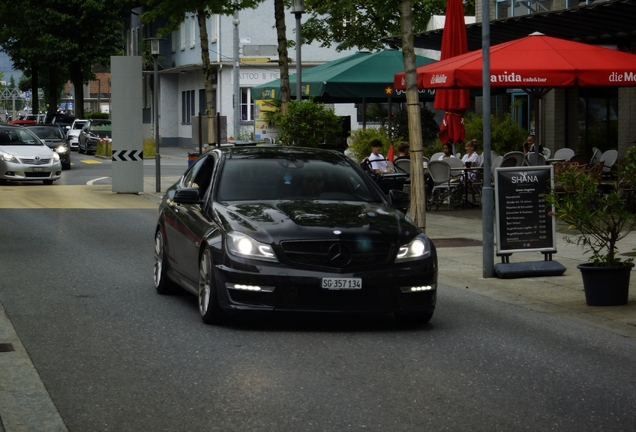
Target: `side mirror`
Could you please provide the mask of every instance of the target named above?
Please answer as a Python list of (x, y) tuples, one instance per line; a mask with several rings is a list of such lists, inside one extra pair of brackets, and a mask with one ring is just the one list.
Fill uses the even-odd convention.
[(410, 203), (410, 195), (403, 191), (395, 189), (389, 190), (389, 200), (392, 206), (396, 209), (406, 212)]
[(203, 204), (203, 200), (201, 200), (200, 195), (199, 188), (183, 188), (177, 190), (174, 195), (172, 200), (176, 203), (181, 204)]

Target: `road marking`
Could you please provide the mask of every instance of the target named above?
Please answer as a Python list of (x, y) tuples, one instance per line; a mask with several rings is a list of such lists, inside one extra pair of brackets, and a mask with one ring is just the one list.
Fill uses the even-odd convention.
[(95, 182), (102, 180), (109, 179), (110, 181), (111, 177), (100, 177), (102, 178), (97, 178), (92, 180), (86, 183), (90, 186), (94, 185)]
[(79, 161), (86, 164), (102, 164), (102, 162), (94, 160), (83, 159)]

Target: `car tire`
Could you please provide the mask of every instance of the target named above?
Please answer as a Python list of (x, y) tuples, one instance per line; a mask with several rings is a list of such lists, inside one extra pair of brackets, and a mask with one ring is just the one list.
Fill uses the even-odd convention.
[(54, 181), (52, 180), (43, 180), (43, 184), (46, 185), (52, 185)]
[(78, 145), (78, 153), (83, 154), (84, 152), (81, 147), (81, 146)]
[(64, 164), (66, 165), (62, 165), (62, 169), (65, 170), (71, 170), (71, 164)]
[(163, 295), (175, 294), (177, 285), (167, 277), (167, 263), (165, 245), (162, 230), (160, 229), (156, 231), (155, 240), (155, 252), (154, 275), (154, 282), (157, 293)]
[(210, 250), (206, 248), (201, 256), (200, 263), (198, 297), (199, 309), (203, 322), (207, 324), (219, 324), (222, 320), (222, 312), (219, 305), (218, 296), (216, 286), (216, 281), (214, 275), (214, 268)]
[(398, 312), (400, 313), (395, 313), (395, 317), (400, 325), (408, 327), (423, 325), (427, 323), (431, 320), (433, 316), (433, 312), (428, 313), (408, 312)]

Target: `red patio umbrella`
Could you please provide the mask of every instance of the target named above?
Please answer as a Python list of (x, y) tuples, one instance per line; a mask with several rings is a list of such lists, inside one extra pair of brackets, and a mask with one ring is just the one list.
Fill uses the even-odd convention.
[[(454, 143), (465, 141), (465, 132), (463, 120), (463, 115), (470, 103), (470, 95), (469, 90), (459, 89), (445, 90), (436, 91), (434, 108), (446, 111), (441, 124), (439, 137), (443, 144), (449, 142)], [(462, 0), (448, 0), (442, 39), (440, 60), (445, 60), (468, 52), (468, 46)]]
[[(551, 88), (566, 87), (604, 87), (608, 86), (623, 87), (636, 86), (636, 55), (592, 45), (546, 36), (540, 33), (534, 33), (526, 37), (490, 47), (490, 87), (522, 89), (533, 97), (535, 104), (535, 112), (538, 112), (538, 102)], [(461, 88), (466, 89), (477, 89), (482, 87), (482, 51), (478, 50), (417, 68), (418, 88), (435, 89)], [(396, 74), (394, 79), (396, 86), (402, 82), (404, 75)], [(537, 135), (540, 140), (540, 125), (537, 120)]]

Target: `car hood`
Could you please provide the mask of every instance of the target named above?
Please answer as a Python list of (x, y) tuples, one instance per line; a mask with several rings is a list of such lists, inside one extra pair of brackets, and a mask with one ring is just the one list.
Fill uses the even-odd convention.
[(52, 150), (48, 146), (44, 145), (0, 145), (0, 151), (2, 151), (13, 155), (19, 158), (30, 157), (38, 156), (48, 158), (52, 157)]
[(351, 202), (315, 201), (295, 200), (291, 201), (237, 202), (227, 205), (216, 203), (214, 209), (226, 231), (239, 231), (267, 243), (276, 243), (289, 239), (322, 239), (337, 236), (341, 239), (358, 238), (362, 235), (367, 238), (375, 237), (393, 241), (414, 237), (419, 231), (403, 214), (386, 205), (378, 203)]
[(43, 140), (42, 140), (48, 147), (54, 149), (61, 145), (63, 145), (65, 144), (65, 140), (61, 139), (45, 139)]

